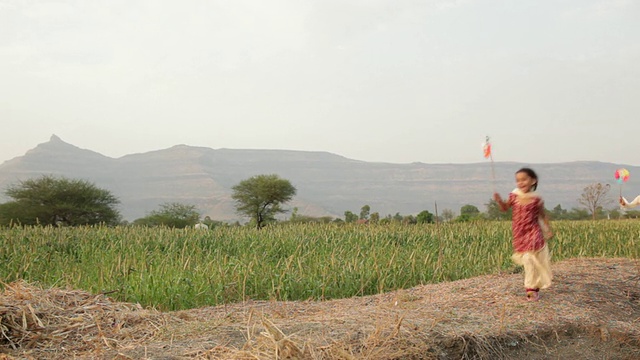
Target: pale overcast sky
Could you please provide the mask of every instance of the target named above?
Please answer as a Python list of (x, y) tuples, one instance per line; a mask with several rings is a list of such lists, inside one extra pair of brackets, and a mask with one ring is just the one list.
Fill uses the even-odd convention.
[(0, 163), (23, 154), (56, 134), (68, 143), (113, 157), (167, 148), (179, 144), (216, 148), (326, 151), (354, 159), (375, 162), (471, 163), (485, 161), (480, 148), (486, 134), (492, 137), (494, 160), (531, 163), (595, 160), (640, 166), (640, 1), (624, 0), (198, 0), (186, 1), (138, 0), (0, 0)]

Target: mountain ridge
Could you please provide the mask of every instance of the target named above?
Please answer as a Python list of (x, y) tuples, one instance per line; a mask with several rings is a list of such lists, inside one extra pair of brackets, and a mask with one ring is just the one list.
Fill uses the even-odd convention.
[[(613, 175), (617, 168), (626, 167), (632, 174), (638, 173), (639, 167), (595, 161), (579, 161), (564, 163), (529, 164), (514, 162), (494, 162), (495, 181), (492, 177), (489, 161), (464, 164), (429, 164), (417, 162), (400, 164), (354, 160), (332, 153), (320, 151), (233, 149), (216, 149), (179, 144), (168, 148), (114, 158), (67, 143), (54, 134), (49, 141), (38, 145), (24, 154), (0, 164), (0, 186), (2, 190), (14, 182), (47, 174), (87, 180), (110, 191), (121, 200), (120, 210), (126, 220), (132, 220), (144, 216), (164, 202), (181, 202), (195, 205), (203, 215), (216, 220), (229, 221), (244, 220), (236, 214), (231, 194), (233, 186), (245, 179), (258, 174), (276, 174), (290, 181), (298, 189), (297, 194), (289, 204), (290, 208), (297, 207), (300, 215), (342, 217), (347, 210), (357, 213), (362, 206), (368, 205), (382, 216), (391, 214), (414, 215), (423, 210), (435, 212), (436, 202), (439, 211), (450, 209), (457, 213), (464, 204), (472, 204), (483, 210), (495, 189), (504, 195), (514, 188), (513, 174), (519, 167), (532, 166), (540, 175), (540, 191), (550, 209), (559, 203), (565, 209), (579, 206), (577, 201), (584, 187), (595, 182), (609, 183), (615, 186), (609, 193), (613, 208), (618, 195)], [(624, 192), (634, 196), (640, 192), (640, 186), (630, 182), (624, 185)], [(8, 200), (2, 192), (0, 201)]]

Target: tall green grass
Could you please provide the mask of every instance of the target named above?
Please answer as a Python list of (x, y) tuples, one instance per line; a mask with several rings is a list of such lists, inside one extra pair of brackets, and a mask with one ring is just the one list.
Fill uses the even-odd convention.
[[(0, 280), (6, 283), (20, 279), (44, 285), (82, 289), (95, 293), (110, 292), (110, 296), (120, 301), (135, 302), (165, 310), (176, 310), (256, 299), (296, 300), (340, 298), (378, 293), (429, 283), (453, 280), (512, 269), (511, 256), (511, 234), (509, 222), (482, 222), (433, 225), (344, 225), (320, 224), (279, 225), (258, 230), (244, 227), (219, 227), (208, 231), (134, 227), (109, 228), (103, 227), (67, 228), (19, 227), (0, 229)], [(553, 222), (556, 237), (549, 243), (555, 260), (576, 257), (617, 257), (638, 258), (638, 244), (640, 236), (640, 221), (611, 221), (583, 222)]]

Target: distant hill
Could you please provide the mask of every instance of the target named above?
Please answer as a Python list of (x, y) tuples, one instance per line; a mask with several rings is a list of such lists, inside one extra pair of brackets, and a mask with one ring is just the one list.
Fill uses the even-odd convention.
[[(422, 163), (400, 164), (357, 161), (326, 152), (266, 150), (217, 149), (179, 145), (167, 149), (112, 158), (66, 143), (54, 134), (49, 141), (38, 145), (24, 155), (0, 164), (0, 187), (3, 191), (9, 184), (46, 174), (85, 179), (102, 188), (109, 190), (121, 200), (121, 212), (125, 219), (132, 220), (144, 216), (164, 202), (180, 202), (196, 205), (204, 216), (226, 221), (241, 220), (235, 212), (231, 188), (244, 179), (261, 174), (276, 174), (290, 181), (298, 190), (289, 208), (297, 207), (301, 215), (343, 217), (346, 210), (358, 213), (363, 205), (368, 205), (382, 216), (398, 213), (403, 215), (416, 214), (423, 210), (434, 212), (437, 201), (438, 211), (450, 209), (457, 213), (462, 205), (471, 204), (484, 211), (495, 187), (504, 196), (514, 188), (514, 171), (523, 166), (532, 166), (540, 176), (540, 193), (544, 196), (548, 209), (560, 204), (566, 209), (579, 206), (577, 201), (584, 187), (595, 182), (612, 183), (611, 199), (616, 200), (619, 192), (613, 176), (616, 168), (625, 167), (632, 173), (632, 179), (624, 185), (623, 192), (630, 197), (640, 194), (640, 182), (633, 181), (633, 174), (640, 174), (640, 168), (628, 165), (597, 162), (579, 162), (544, 164), (529, 164), (506, 162), (495, 162), (496, 182), (492, 181), (491, 166), (488, 161), (469, 164), (426, 164)], [(8, 201), (2, 192), (0, 202)]]

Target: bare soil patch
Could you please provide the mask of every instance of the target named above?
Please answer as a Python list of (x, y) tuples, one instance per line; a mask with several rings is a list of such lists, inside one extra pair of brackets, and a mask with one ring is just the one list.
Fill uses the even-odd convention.
[(553, 264), (554, 285), (542, 293), (539, 302), (526, 302), (522, 285), (522, 274), (498, 274), (445, 283), (426, 285), (378, 295), (327, 301), (255, 301), (174, 312), (160, 312), (133, 304), (114, 302), (104, 295), (96, 295), (77, 290), (45, 289), (22, 282), (8, 284), (0, 297), (0, 359), (366, 359), (640, 359), (640, 265), (636, 259), (574, 259)]

